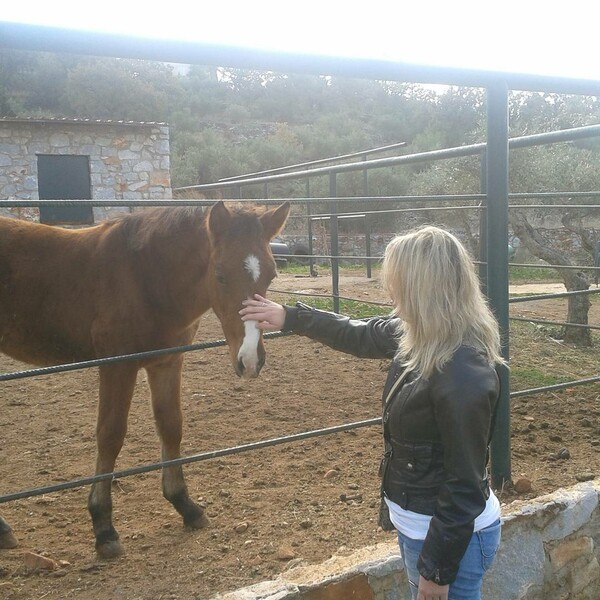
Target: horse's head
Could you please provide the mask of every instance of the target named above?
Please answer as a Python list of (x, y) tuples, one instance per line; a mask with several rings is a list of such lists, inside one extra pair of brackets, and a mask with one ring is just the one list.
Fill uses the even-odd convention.
[(269, 245), (270, 240), (283, 228), (290, 209), (289, 202), (262, 213), (238, 209), (229, 210), (221, 201), (210, 209), (208, 217), (208, 228), (211, 250), (209, 272), (212, 307), (219, 319), (229, 346), (230, 356), (236, 372), (240, 376), (251, 378), (257, 377), (265, 361), (265, 352), (261, 332), (254, 321), (242, 321), (239, 314), (243, 301), (258, 293), (264, 296), (272, 280), (276, 275), (276, 266)]

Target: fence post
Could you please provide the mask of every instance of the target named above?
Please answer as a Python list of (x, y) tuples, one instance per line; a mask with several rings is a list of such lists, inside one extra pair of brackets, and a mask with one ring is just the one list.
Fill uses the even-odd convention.
[[(487, 158), (486, 162), (487, 206), (487, 287), (490, 304), (499, 322), (503, 356), (508, 362), (509, 354), (508, 251), (508, 163), (509, 157), (508, 134), (508, 88), (505, 81), (488, 86), (487, 91)], [(492, 484), (498, 489), (511, 480), (510, 415), (510, 401), (509, 374), (508, 367), (502, 365), (498, 370), (501, 387), (496, 416), (496, 423), (491, 446)]]
[[(333, 312), (340, 313), (339, 283), (339, 250), (338, 229), (337, 206), (337, 200), (330, 201), (330, 227), (331, 249), (332, 285), (333, 307)], [(332, 171), (329, 175), (329, 195), (331, 199), (337, 198), (337, 187), (336, 172)]]
[(372, 270), (371, 249), (371, 232), (370, 215), (368, 212), (365, 216), (365, 250), (367, 258), (366, 261), (366, 274), (367, 278), (372, 278)]
[[(366, 275), (368, 279), (372, 277), (371, 245), (371, 231), (370, 216), (367, 211), (365, 218), (365, 250), (367, 258), (366, 261)], [(369, 192), (368, 185), (368, 169), (364, 169), (363, 174), (363, 194), (365, 198), (368, 197)], [(364, 154), (363, 161), (367, 162), (368, 155)]]
[[(479, 230), (480, 234), (479, 241), (479, 276), (482, 290), (484, 294), (488, 294), (487, 283), (488, 274), (487, 263), (488, 258), (487, 251), (487, 245), (488, 241), (487, 232), (488, 221), (487, 216), (487, 197), (483, 202), (482, 208), (479, 212)], [(482, 194), (487, 194), (487, 153), (485, 150), (480, 153), (480, 190)]]
[[(315, 260), (313, 257), (314, 252), (313, 241), (313, 229), (311, 213), (312, 215), (312, 207), (310, 202), (307, 202), (306, 206), (307, 214), (307, 232), (308, 238), (307, 243), (309, 258), (309, 275), (316, 278), (317, 274), (315, 267)], [(309, 177), (306, 178), (305, 193), (306, 199), (310, 198), (310, 179)]]

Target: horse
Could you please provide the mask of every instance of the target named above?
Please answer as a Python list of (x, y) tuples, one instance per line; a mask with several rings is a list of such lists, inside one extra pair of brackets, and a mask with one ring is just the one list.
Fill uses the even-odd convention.
[[(239, 377), (257, 378), (266, 358), (262, 335), (255, 322), (242, 322), (238, 313), (243, 301), (256, 293), (264, 295), (277, 270), (268, 242), (283, 228), (291, 206), (287, 202), (268, 210), (228, 207), (220, 200), (207, 211), (197, 207), (161, 208), (130, 214), (84, 229), (64, 229), (0, 216), (0, 351), (23, 362), (44, 366), (191, 344), (198, 328), (200, 316), (212, 307), (220, 321), (235, 372)], [(128, 414), (139, 368), (145, 369), (150, 388), (153, 413), (161, 443), (162, 460), (179, 458), (182, 429), (180, 394), (183, 354), (173, 354), (99, 366), (99, 398), (96, 429), (96, 474), (112, 473), (126, 434)], [(124, 552), (112, 519), (111, 480), (93, 483), (88, 500), (98, 557), (115, 558)], [(190, 499), (181, 466), (164, 467), (162, 475), (162, 494), (182, 516), (184, 525), (198, 530), (210, 524), (203, 508)], [(8, 523), (0, 516), (0, 548), (14, 547), (18, 542)]]

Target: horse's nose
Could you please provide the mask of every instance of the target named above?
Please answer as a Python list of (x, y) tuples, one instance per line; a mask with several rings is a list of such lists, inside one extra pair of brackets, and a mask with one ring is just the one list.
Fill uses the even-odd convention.
[(239, 358), (237, 362), (235, 370), (237, 375), (241, 377), (250, 379), (258, 377), (259, 374), (264, 364), (264, 357), (259, 362), (249, 366), (245, 365), (243, 358)]
[(265, 354), (260, 331), (255, 321), (246, 321), (244, 324), (244, 337), (237, 353), (236, 372), (239, 376), (246, 378), (254, 378), (258, 376), (264, 363)]

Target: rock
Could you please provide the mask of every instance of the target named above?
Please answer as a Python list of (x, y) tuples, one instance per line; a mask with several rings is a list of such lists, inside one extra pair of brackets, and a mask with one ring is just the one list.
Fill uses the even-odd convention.
[(525, 478), (520, 478), (515, 482), (514, 487), (515, 491), (520, 494), (527, 493), (531, 492), (532, 488), (532, 483), (529, 479)]
[(287, 571), (292, 569), (300, 565), (306, 564), (305, 560), (302, 558), (296, 558), (291, 560), (290, 561), (287, 565), (286, 565), (284, 570)]
[(581, 482), (590, 481), (594, 479), (595, 479), (595, 474), (590, 472), (584, 472), (576, 474), (575, 473), (575, 477), (577, 481)]
[(41, 505), (47, 505), (51, 504), (56, 501), (56, 498), (44, 496), (41, 496), (35, 500), (35, 503)]
[(600, 446), (600, 440), (593, 440), (590, 442), (592, 446)]
[(324, 478), (330, 480), (336, 479), (339, 475), (339, 471), (335, 469), (330, 469), (325, 473)]
[(283, 545), (278, 548), (276, 555), (277, 559), (282, 560), (290, 560), (296, 558), (296, 554), (292, 547), (288, 545)]
[(249, 524), (248, 522), (240, 522), (234, 526), (234, 531), (237, 533), (242, 533), (248, 530)]
[(59, 568), (58, 562), (54, 560), (44, 556), (31, 552), (25, 552), (23, 559), (25, 567), (29, 570), (35, 571), (44, 570), (49, 570), (51, 571)]
[(340, 495), (340, 500), (343, 502), (347, 502), (354, 501), (361, 502), (362, 500), (362, 494), (345, 494), (345, 493)]
[(347, 487), (352, 490), (357, 490), (359, 489), (359, 485), (355, 483), (349, 483)]
[(302, 529), (308, 529), (313, 526), (313, 522), (309, 519), (306, 519), (302, 521), (299, 524)]
[(562, 459), (568, 459), (571, 457), (570, 452), (567, 448), (562, 448), (558, 451), (557, 456), (557, 458)]
[(56, 571), (52, 571), (51, 575), (56, 578), (60, 578), (65, 576), (67, 575), (67, 571), (65, 570), (54, 570)]

